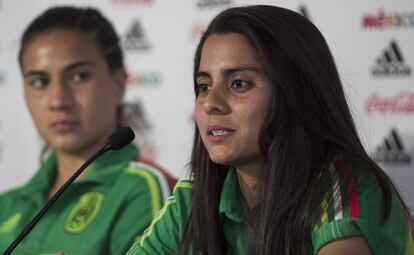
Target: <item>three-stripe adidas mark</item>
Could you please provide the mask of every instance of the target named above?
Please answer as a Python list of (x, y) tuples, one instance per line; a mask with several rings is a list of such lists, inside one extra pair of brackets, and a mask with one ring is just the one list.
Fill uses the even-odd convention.
[(150, 50), (151, 46), (146, 37), (143, 29), (140, 22), (136, 19), (132, 24), (127, 32), (123, 41), (123, 48), (127, 51), (137, 51), (139, 50), (146, 51)]
[(392, 40), (389, 47), (386, 48), (381, 55), (381, 56), (376, 59), (376, 63), (372, 69), (371, 74), (376, 77), (397, 76), (411, 76), (411, 67), (405, 64), (405, 60), (400, 49), (400, 48), (395, 40)]
[(378, 146), (375, 152), (372, 157), (375, 161), (379, 163), (390, 164), (396, 164), (400, 165), (405, 164), (410, 164), (412, 160), (410, 155), (406, 153), (403, 142), (400, 136), (397, 132), (397, 130), (393, 128), (388, 136), (384, 140), (382, 144)]

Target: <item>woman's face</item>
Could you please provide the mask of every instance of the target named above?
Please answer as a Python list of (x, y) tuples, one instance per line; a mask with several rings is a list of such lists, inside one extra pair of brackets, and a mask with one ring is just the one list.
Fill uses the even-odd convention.
[(36, 127), (46, 142), (59, 152), (77, 154), (90, 153), (105, 143), (106, 137), (116, 129), (116, 108), (121, 102), (124, 90), (126, 76), (123, 70), (110, 73), (104, 58), (93, 38), (86, 34), (75, 31), (57, 29), (34, 37), (25, 47), (22, 58), (22, 68), (24, 83), (24, 90), (26, 102)]
[(208, 151), (209, 155), (213, 162), (224, 165), (232, 165), (238, 167), (262, 167), (264, 158), (259, 148), (259, 143), (258, 139), (261, 128), (266, 117), (271, 103), (272, 93), (271, 84), (263, 66), (259, 61), (253, 48), (245, 37), (236, 33), (213, 35), (206, 40), (202, 50), (199, 70), (196, 74), (197, 89), (199, 94), (196, 100), (195, 111), (195, 118), (202, 140)]

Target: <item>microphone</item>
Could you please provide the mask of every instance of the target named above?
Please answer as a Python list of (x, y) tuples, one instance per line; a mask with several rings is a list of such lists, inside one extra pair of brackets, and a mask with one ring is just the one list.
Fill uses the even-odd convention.
[(124, 127), (122, 128), (110, 135), (107, 139), (107, 144), (109, 144), (113, 150), (118, 150), (122, 148), (131, 142), (135, 137), (134, 133), (130, 127)]
[(39, 212), (24, 228), (19, 235), (9, 246), (3, 254), (4, 255), (9, 255), (17, 246), (31, 231), (38, 222), (69, 186), (84, 170), (88, 166), (97, 158), (106, 152), (110, 150), (118, 150), (124, 147), (130, 143), (135, 137), (134, 133), (130, 127), (123, 127), (118, 130), (112, 134), (107, 138), (106, 144), (91, 157), (69, 178), (53, 196), (49, 199)]

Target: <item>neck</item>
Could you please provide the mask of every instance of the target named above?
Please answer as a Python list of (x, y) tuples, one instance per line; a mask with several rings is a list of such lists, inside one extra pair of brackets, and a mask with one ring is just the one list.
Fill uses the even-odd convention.
[[(56, 151), (57, 163), (56, 168), (57, 166), (57, 171), (55, 181), (49, 191), (48, 197), (50, 197), (70, 178), (82, 165), (84, 163), (100, 148), (93, 148), (83, 153), (73, 153), (61, 151)], [(85, 175), (90, 167), (89, 165), (81, 174), (77, 179)]]

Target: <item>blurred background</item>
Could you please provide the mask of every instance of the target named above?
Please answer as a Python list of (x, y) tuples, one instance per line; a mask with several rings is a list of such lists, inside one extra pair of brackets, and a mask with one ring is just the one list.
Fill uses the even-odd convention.
[(414, 209), (414, 78), (414, 2), (410, 0), (365, 0), (357, 1), (335, 0), (286, 0), (282, 1), (272, 0), (253, 1), (243, 0), (82, 0), (0, 0), (0, 192), (27, 181), (37, 168), (42, 142), (33, 125), (23, 99), (23, 84), (17, 60), (21, 34), (30, 21), (48, 7), (65, 4), (91, 6), (99, 9), (112, 21), (122, 40), (129, 77), (128, 87), (125, 102), (141, 106), (152, 130), (144, 137), (136, 138), (145, 157), (153, 160), (179, 178), (185, 176), (190, 155), (194, 123), (192, 115), (194, 101), (192, 75), (192, 66), (194, 51), (200, 37), (211, 18), (220, 11), (228, 7), (252, 4), (264, 4), (282, 6), (301, 13), (314, 23), (324, 35), (336, 60), (346, 94), (361, 138), (370, 155), (383, 167), (399, 188), (413, 213)]

